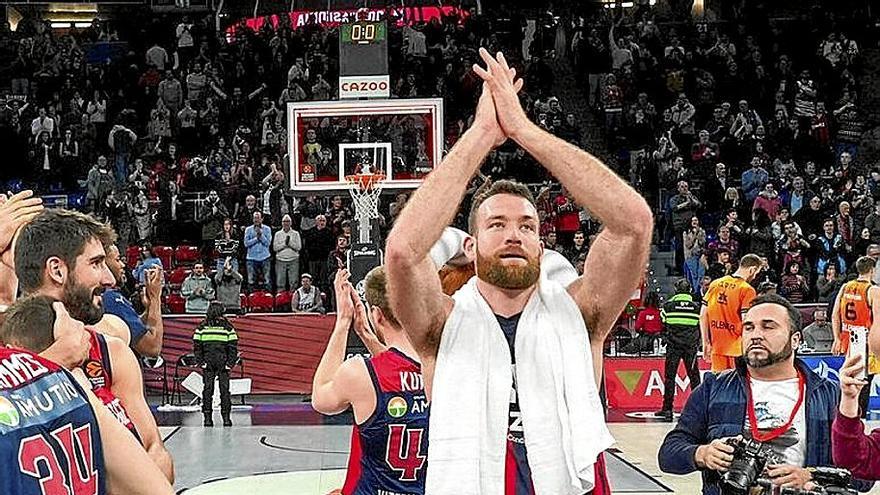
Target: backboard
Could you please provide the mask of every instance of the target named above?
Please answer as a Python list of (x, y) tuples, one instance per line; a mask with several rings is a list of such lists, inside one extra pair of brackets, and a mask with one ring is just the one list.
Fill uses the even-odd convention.
[(309, 194), (346, 190), (352, 187), (344, 180), (347, 175), (370, 173), (380, 173), (385, 175), (383, 190), (419, 187), (425, 176), (441, 162), (444, 133), (442, 99), (394, 99), (390, 100), (361, 100), (289, 103), (287, 109), (290, 190), (294, 193)]

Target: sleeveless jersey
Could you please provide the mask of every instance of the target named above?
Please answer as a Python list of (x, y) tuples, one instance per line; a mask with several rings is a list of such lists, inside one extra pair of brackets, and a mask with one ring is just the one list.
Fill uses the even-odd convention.
[[(509, 345), (513, 370), (513, 386), (510, 397), (508, 436), (505, 465), (505, 480), (504, 495), (535, 495), (535, 490), (532, 481), (525, 442), (516, 383), (515, 342), (517, 326), (521, 313), (508, 318), (495, 315)], [(594, 468), (595, 472), (595, 485), (592, 491), (587, 492), (592, 495), (603, 495), (611, 493), (606, 473), (604, 454), (600, 454)]]
[(0, 492), (4, 495), (42, 495), (53, 494), (76, 495), (102, 495), (106, 493), (104, 459), (97, 420), (85, 394), (73, 377), (55, 364), (28, 351), (12, 348), (0, 348), (0, 464), (3, 472), (0, 478)]
[(851, 332), (858, 328), (870, 328), (872, 321), (872, 311), (868, 298), (868, 291), (872, 285), (870, 281), (853, 280), (844, 284), (840, 292), (839, 309), (839, 314), (841, 325), (841, 333), (842, 353), (847, 354), (849, 349)]
[(708, 318), (709, 332), (713, 354), (721, 356), (740, 356), (742, 352), (741, 340), (742, 332), (742, 313), (748, 309), (756, 295), (755, 289), (744, 279), (732, 275), (728, 275), (712, 282), (703, 299), (703, 303), (707, 309), (706, 313)]
[(365, 361), (377, 398), (375, 412), (360, 425), (356, 425), (352, 437), (352, 447), (346, 481), (341, 493), (347, 495), (423, 495), (427, 468), (428, 434), (428, 404), (423, 383), (420, 365), (395, 348), (392, 348)]
[[(855, 280), (845, 283), (841, 290), (839, 305), (839, 313), (841, 324), (841, 352), (845, 355), (849, 353), (852, 331), (863, 328), (870, 330), (873, 322), (873, 314), (868, 295), (869, 290), (874, 284), (870, 281)], [(880, 360), (870, 353), (867, 365), (867, 373), (872, 375), (880, 372)]]
[(90, 335), (90, 347), (88, 359), (80, 366), (92, 386), (93, 392), (105, 405), (122, 425), (126, 427), (140, 442), (140, 438), (135, 426), (121, 402), (113, 393), (111, 389), (113, 381), (110, 354), (104, 336), (96, 331), (86, 328)]

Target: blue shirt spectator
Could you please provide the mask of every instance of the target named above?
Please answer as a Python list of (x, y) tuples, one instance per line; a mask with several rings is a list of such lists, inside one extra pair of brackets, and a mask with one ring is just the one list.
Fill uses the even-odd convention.
[(253, 214), (254, 224), (245, 228), (244, 241), (247, 252), (246, 259), (252, 261), (264, 261), (270, 257), (270, 245), (272, 241), (271, 229), (267, 226), (262, 224), (262, 216), (258, 211)]
[(741, 176), (742, 188), (747, 204), (751, 206), (763, 187), (769, 180), (769, 175), (767, 171), (761, 167), (761, 162), (760, 158), (756, 157), (751, 160), (751, 168), (745, 171)]

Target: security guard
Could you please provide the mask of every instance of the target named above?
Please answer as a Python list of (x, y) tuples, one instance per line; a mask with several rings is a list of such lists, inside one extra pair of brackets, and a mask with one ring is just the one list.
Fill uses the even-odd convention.
[(689, 377), (692, 390), (701, 383), (697, 362), (697, 353), (701, 344), (699, 324), (700, 305), (694, 301), (690, 284), (686, 279), (680, 279), (675, 282), (674, 286), (676, 293), (663, 307), (661, 311), (661, 320), (664, 326), (663, 334), (667, 344), (665, 367), (664, 396), (663, 408), (655, 415), (671, 422), (673, 415), (673, 403), (675, 392), (675, 380), (680, 359), (684, 361), (685, 369)]
[(204, 426), (209, 427), (213, 426), (212, 412), (215, 377), (219, 378), (219, 382), (221, 405), (221, 413), (224, 426), (233, 426), (230, 418), (231, 406), (231, 398), (229, 388), (229, 372), (238, 359), (238, 338), (234, 327), (224, 316), (224, 305), (217, 301), (212, 301), (208, 308), (205, 320), (201, 322), (195, 331), (193, 338), (193, 351), (197, 361), (204, 370), (204, 386), (202, 396), (202, 409), (204, 416)]

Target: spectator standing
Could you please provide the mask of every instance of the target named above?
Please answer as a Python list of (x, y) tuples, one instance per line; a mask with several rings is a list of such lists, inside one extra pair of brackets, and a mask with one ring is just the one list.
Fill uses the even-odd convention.
[(803, 330), (804, 338), (804, 345), (808, 348), (817, 353), (830, 353), (834, 339), (831, 325), (827, 318), (827, 312), (823, 309), (816, 309), (813, 313), (813, 322)]
[(213, 287), (211, 279), (205, 274), (203, 262), (195, 262), (192, 272), (184, 281), (181, 288), (181, 294), (186, 300), (185, 308), (187, 313), (204, 313), (208, 310), (209, 304), (215, 297), (215, 290)]
[(244, 245), (247, 251), (246, 260), (248, 274), (248, 285), (250, 290), (259, 285), (265, 288), (269, 285), (268, 270), (268, 261), (270, 257), (270, 246), (272, 239), (271, 229), (262, 223), (262, 213), (257, 211), (253, 213), (253, 224), (247, 227), (244, 234)]
[(824, 271), (819, 273), (822, 275), (817, 279), (816, 285), (817, 289), (817, 301), (820, 303), (826, 303), (833, 302), (835, 296), (845, 281), (843, 277), (839, 275), (839, 270), (837, 265), (833, 263), (828, 263), (825, 267)]
[(683, 234), (689, 227), (692, 218), (697, 215), (697, 210), (703, 205), (690, 190), (687, 181), (679, 181), (677, 187), (679, 193), (669, 198), (669, 207), (668, 209), (671, 213), (671, 221), (675, 243), (675, 271), (679, 270), (683, 265), (684, 261), (683, 244)]
[(169, 61), (168, 53), (164, 48), (157, 43), (154, 43), (152, 47), (148, 49), (145, 55), (145, 58), (147, 65), (155, 68), (160, 72), (165, 71), (165, 66)]
[(129, 175), (128, 166), (135, 144), (138, 138), (137, 134), (130, 129), (122, 125), (118, 124), (113, 126), (108, 137), (108, 144), (110, 148), (114, 153), (113, 158), (116, 181), (118, 185), (125, 184)]
[[(564, 254), (569, 261), (573, 264), (577, 263), (578, 258), (585, 256), (589, 249), (584, 232), (579, 230), (574, 233), (572, 245), (567, 249), (564, 250)], [(554, 239), (553, 246), (555, 247), (558, 242), (558, 238), (556, 232), (552, 231)]]
[(705, 273), (706, 265), (705, 249), (706, 247), (706, 231), (700, 226), (699, 217), (692, 217), (690, 227), (683, 234), (683, 253), (684, 259), (683, 272), (691, 285), (696, 286)]
[(295, 313), (324, 313), (323, 298), (320, 289), (312, 284), (312, 276), (306, 272), (301, 275), (301, 286), (294, 291), (291, 302), (291, 311)]
[(48, 134), (49, 138), (54, 137), (56, 126), (55, 119), (48, 115), (45, 107), (41, 107), (38, 111), (38, 116), (31, 121), (31, 134), (34, 139), (38, 138), (43, 133)]
[(661, 320), (663, 324), (663, 333), (666, 343), (666, 348), (664, 390), (664, 399), (662, 408), (656, 415), (668, 421), (673, 420), (673, 403), (676, 387), (676, 380), (679, 361), (683, 361), (686, 373), (690, 380), (690, 386), (693, 391), (701, 382), (697, 361), (697, 354), (700, 344), (699, 319), (700, 305), (694, 301), (692, 288), (686, 279), (679, 279), (674, 283), (675, 293), (663, 307), (661, 311)]
[(223, 231), (225, 221), (229, 216), (228, 210), (221, 200), (216, 190), (210, 190), (204, 202), (200, 206), (197, 220), (202, 226), (201, 230), (202, 250), (203, 256), (207, 257), (215, 249), (215, 240), (217, 233)]
[(233, 265), (231, 258), (226, 257), (215, 276), (216, 294), (216, 300), (223, 304), (226, 311), (237, 313), (241, 311), (241, 288), (243, 280), (242, 275), (238, 272), (237, 267)]
[(216, 271), (220, 272), (228, 259), (234, 271), (239, 271), (239, 254), (240, 241), (234, 225), (230, 218), (224, 219), (222, 228), (217, 234), (214, 240), (214, 248), (217, 254), (216, 266)]
[(330, 229), (325, 215), (321, 214), (315, 218), (315, 227), (305, 233), (305, 249), (308, 261), (308, 268), (309, 272), (315, 274), (319, 281), (327, 278), (326, 265), (327, 254), (334, 248), (335, 237)]
[[(761, 165), (761, 160), (757, 157), (752, 159), (751, 164), (751, 168), (743, 172), (741, 179), (742, 188), (747, 204), (753, 204), (760, 193), (769, 180), (769, 174)], [(775, 219), (775, 215), (770, 217)]]
[(792, 261), (786, 266), (785, 273), (781, 278), (781, 283), (779, 287), (779, 293), (788, 300), (793, 303), (802, 303), (807, 299), (809, 292), (809, 285), (806, 279), (800, 272), (800, 263), (796, 261)]
[(275, 255), (276, 291), (291, 290), (294, 288), (296, 281), (299, 277), (299, 266), (300, 252), (302, 249), (302, 240), (299, 232), (292, 228), (292, 219), (289, 215), (285, 215), (282, 219), (282, 229), (275, 233), (273, 241), (273, 248)]
[(184, 98), (183, 89), (180, 83), (174, 76), (173, 70), (165, 70), (165, 78), (159, 83), (157, 92), (158, 96), (162, 101), (172, 116), (176, 117), (182, 106)]
[(822, 235), (817, 238), (813, 243), (817, 251), (817, 263), (816, 268), (818, 273), (824, 274), (826, 268), (829, 264), (833, 264), (839, 268), (841, 272), (845, 272), (847, 265), (844, 259), (846, 253), (843, 241), (840, 235), (835, 232), (835, 222), (829, 219), (824, 222)]

